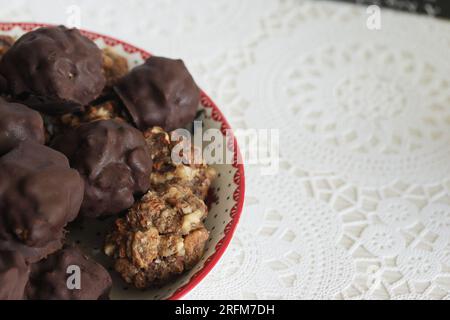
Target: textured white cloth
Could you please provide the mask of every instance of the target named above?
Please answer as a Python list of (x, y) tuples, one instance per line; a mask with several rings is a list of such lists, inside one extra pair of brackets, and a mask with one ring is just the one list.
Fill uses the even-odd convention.
[(276, 176), (261, 176), (256, 168), (247, 166), (246, 177), (247, 187), (246, 204), (235, 237), (223, 258), (210, 274), (186, 298), (216, 298), (233, 299), (246, 298), (405, 299), (450, 298), (450, 60), (450, 22), (381, 10), (381, 30), (369, 30), (366, 25), (368, 17), (365, 7), (318, 1), (273, 0), (157, 1), (1, 1), (0, 19), (4, 21), (27, 21), (65, 23), (77, 4), (81, 10), (81, 27), (120, 38), (157, 54), (183, 58), (204, 90), (212, 97), (235, 128), (280, 128), (281, 172)]

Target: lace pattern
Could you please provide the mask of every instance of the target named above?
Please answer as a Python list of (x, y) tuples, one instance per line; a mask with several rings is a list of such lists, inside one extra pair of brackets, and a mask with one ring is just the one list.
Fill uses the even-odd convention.
[[(281, 173), (275, 177), (261, 177), (257, 168), (249, 166), (246, 172), (247, 189), (246, 204), (235, 238), (219, 264), (186, 298), (240, 298), (411, 299), (450, 298), (450, 66), (446, 54), (450, 49), (450, 23), (425, 17), (381, 10), (381, 30), (373, 31), (366, 27), (367, 14), (364, 7), (321, 1), (272, 0), (264, 1), (204, 1), (189, 4), (181, 1), (129, 1), (125, 10), (116, 10), (124, 4), (116, 0), (99, 4), (80, 0), (83, 27), (122, 38), (158, 54), (184, 58), (200, 85), (212, 96), (234, 128), (280, 128), (282, 164)], [(21, 0), (3, 3), (0, 17), (4, 19), (64, 22), (63, 17), (42, 12), (43, 1), (32, 5)], [(69, 1), (60, 1), (57, 7), (64, 9)]]

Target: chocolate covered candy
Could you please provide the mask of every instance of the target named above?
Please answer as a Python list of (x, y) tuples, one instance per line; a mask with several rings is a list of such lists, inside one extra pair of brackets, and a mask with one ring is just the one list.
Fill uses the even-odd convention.
[(113, 88), (129, 112), (136, 126), (142, 130), (146, 129), (153, 126), (159, 126), (168, 131), (183, 127), (194, 120), (200, 100), (200, 91), (189, 72), (186, 68), (182, 60), (176, 60), (160, 57), (152, 56), (143, 65), (136, 67), (121, 79), (117, 83)]
[[(112, 281), (110, 275), (102, 266), (83, 254), (80, 250), (72, 246), (67, 246), (31, 267), (30, 280), (26, 288), (26, 298), (33, 300), (89, 300), (108, 299), (109, 293), (112, 285)], [(79, 282), (75, 279), (79, 275)]]
[(22, 141), (29, 140), (42, 144), (45, 142), (45, 134), (43, 120), (39, 113), (21, 104), (14, 103), (10, 103), (0, 98), (0, 155), (5, 154), (16, 146)]
[(81, 125), (56, 138), (54, 142), (53, 147), (62, 152), (69, 158), (72, 167), (78, 170), (85, 181), (85, 193), (81, 211), (84, 216), (96, 217), (116, 214), (132, 206), (134, 202), (134, 195), (146, 192), (150, 186), (150, 177), (152, 162), (143, 135), (140, 131), (120, 120), (101, 120)]
[(19, 251), (24, 257), (27, 262), (36, 262), (61, 247), (64, 235), (64, 228), (67, 223), (75, 219), (79, 211), (83, 196), (84, 186), (83, 181), (77, 171), (70, 168), (67, 158), (62, 154), (45, 146), (30, 141), (26, 141), (19, 144), (19, 146), (0, 158), (0, 249)]
[(95, 43), (84, 36), (77, 29), (69, 29), (63, 26), (56, 27), (44, 27), (27, 33), (17, 40), (5, 54), (0, 62), (0, 74), (6, 79), (8, 91), (18, 100), (22, 101), (31, 107), (43, 112), (51, 114), (61, 114), (77, 110), (99, 96), (105, 85), (105, 79), (102, 69), (102, 53)]
[(21, 254), (17, 252), (0, 250), (0, 300), (20, 300), (24, 298), (24, 290), (29, 278), (29, 268)]

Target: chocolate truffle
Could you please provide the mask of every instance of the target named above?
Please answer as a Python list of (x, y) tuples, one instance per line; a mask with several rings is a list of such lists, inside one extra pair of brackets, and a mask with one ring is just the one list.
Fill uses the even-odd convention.
[(29, 278), (29, 268), (21, 254), (17, 252), (0, 250), (0, 300), (20, 300), (24, 298), (24, 290)]
[(85, 181), (85, 193), (81, 211), (84, 216), (96, 217), (116, 214), (132, 206), (134, 202), (134, 195), (146, 192), (150, 186), (150, 177), (152, 163), (142, 132), (122, 121), (112, 120), (101, 120), (82, 124), (78, 127), (68, 131), (62, 135), (55, 138), (53, 147), (62, 152), (69, 158), (72, 167), (78, 170)]
[(19, 251), (24, 257), (27, 262), (35, 262), (60, 248), (65, 233), (64, 228), (67, 223), (75, 219), (79, 211), (83, 196), (84, 186), (83, 181), (77, 171), (70, 168), (67, 158), (62, 154), (45, 146), (30, 141), (26, 141), (19, 144), (19, 146), (0, 158), (0, 249)]
[(102, 69), (102, 53), (95, 43), (84, 36), (77, 29), (68, 29), (62, 25), (57, 27), (44, 27), (27, 33), (17, 40), (5, 54), (0, 62), (0, 72), (7, 81), (8, 91), (18, 100), (22, 101), (29, 106), (40, 111), (51, 114), (61, 114), (77, 110), (99, 96), (105, 85), (105, 79)]
[(45, 134), (43, 120), (39, 113), (21, 104), (13, 103), (9, 103), (0, 98), (0, 155), (4, 154), (10, 151), (22, 141), (31, 140), (44, 145), (45, 139)]
[[(72, 246), (65, 246), (63, 249), (53, 254), (46, 259), (36, 264), (32, 265), (31, 269), (30, 280), (26, 288), (26, 297), (31, 300), (91, 300), (108, 299), (109, 293), (112, 285), (112, 281), (110, 275), (102, 266), (83, 254), (80, 250)], [(76, 275), (77, 270), (68, 268), (72, 266), (79, 267), (80, 275), (80, 279), (79, 283), (68, 278)]]
[(182, 60), (174, 60), (166, 58), (153, 56), (146, 61), (143, 65), (136, 67), (121, 79), (119, 80), (114, 89), (117, 94), (129, 112), (138, 129), (145, 130), (153, 126), (158, 126), (163, 128), (168, 131), (183, 127), (194, 120), (200, 100), (200, 91), (184, 64)]

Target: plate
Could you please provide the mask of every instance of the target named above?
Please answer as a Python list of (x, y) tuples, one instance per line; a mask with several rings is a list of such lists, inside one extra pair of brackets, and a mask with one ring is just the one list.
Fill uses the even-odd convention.
[[(195, 287), (213, 268), (225, 251), (232, 237), (238, 223), (242, 210), (244, 199), (245, 187), (244, 166), (237, 161), (241, 158), (236, 140), (232, 133), (230, 126), (218, 108), (206, 93), (202, 91), (200, 107), (204, 111), (202, 117), (204, 129), (214, 128), (220, 130), (223, 136), (228, 132), (234, 145), (233, 152), (233, 164), (212, 165), (218, 171), (218, 176), (212, 185), (211, 190), (214, 196), (210, 202), (210, 210), (205, 224), (210, 233), (210, 237), (206, 246), (205, 254), (199, 263), (192, 269), (166, 285), (159, 288), (143, 290), (137, 290), (126, 284), (112, 269), (112, 261), (102, 251), (104, 237), (114, 219), (101, 221), (95, 220), (77, 221), (70, 226), (69, 238), (80, 246), (84, 251), (111, 271), (114, 285), (110, 295), (111, 299), (179, 299)], [(101, 48), (109, 47), (115, 52), (123, 56), (128, 60), (130, 68), (143, 63), (152, 54), (137, 47), (112, 37), (84, 30), (79, 30), (86, 36), (91, 39)], [(0, 34), (19, 37), (25, 33), (48, 24), (36, 23), (0, 23)]]

